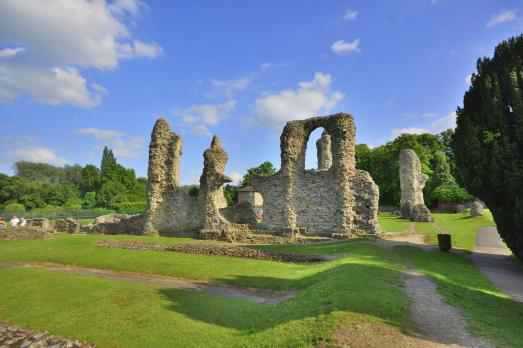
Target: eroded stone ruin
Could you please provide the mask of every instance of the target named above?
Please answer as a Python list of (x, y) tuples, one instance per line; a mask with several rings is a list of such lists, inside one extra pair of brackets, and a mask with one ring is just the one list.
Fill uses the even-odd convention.
[[(377, 220), (379, 193), (378, 188), (368, 173), (355, 169), (355, 126), (351, 115), (340, 113), (334, 115), (287, 122), (281, 137), (281, 168), (275, 175), (252, 178), (252, 187), (263, 195), (264, 203), (264, 218), (261, 226), (268, 230), (298, 230), (321, 235), (346, 234), (358, 232), (374, 234), (380, 232)], [(330, 139), (330, 157), (323, 150), (328, 138), (324, 135), (317, 146), (322, 149), (322, 153), (318, 155), (320, 170), (305, 170), (305, 156), (308, 138), (313, 131), (322, 126)]]
[(424, 202), (423, 191), (425, 184), (428, 179), (427, 175), (422, 173), (421, 168), (421, 162), (413, 149), (405, 149), (400, 151), (400, 158), (399, 162), (400, 168), (400, 181), (401, 191), (400, 204), (402, 217), (416, 222), (432, 221), (430, 210), (426, 206)]
[[(182, 138), (172, 131), (164, 117), (157, 121), (152, 132), (149, 150), (148, 185), (148, 206), (146, 214), (132, 217), (118, 216), (105, 218), (89, 227), (92, 233), (109, 233), (126, 229), (132, 234), (179, 236), (236, 241), (258, 241), (279, 242), (292, 240), (301, 233), (316, 236), (348, 236), (355, 233), (374, 234), (381, 232), (377, 220), (379, 193), (378, 188), (368, 173), (355, 169), (355, 129), (351, 115), (341, 113), (325, 117), (317, 117), (306, 120), (287, 122), (281, 137), (281, 169), (271, 177), (253, 177), (253, 187), (263, 195), (263, 223), (258, 223), (254, 216), (245, 218), (246, 214), (227, 207), (222, 185), (233, 180), (224, 174), (228, 157), (218, 137), (213, 138), (209, 149), (204, 152), (204, 166), (200, 181), (200, 190), (197, 196), (192, 196), (179, 185), (180, 159), (182, 152)], [(308, 139), (312, 131), (322, 126), (326, 131), (318, 142), (318, 170), (305, 171), (305, 153)], [(275, 240), (265, 237), (286, 238)]]

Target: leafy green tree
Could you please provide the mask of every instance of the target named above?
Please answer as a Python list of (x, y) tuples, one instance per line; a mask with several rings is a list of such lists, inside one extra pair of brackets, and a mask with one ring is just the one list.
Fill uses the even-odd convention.
[(19, 161), (14, 164), (15, 175), (21, 177), (34, 181), (45, 183), (56, 183), (65, 181), (66, 178), (64, 168), (58, 167), (45, 163), (37, 163), (25, 161)]
[(92, 191), (88, 192), (86, 192), (82, 202), (82, 207), (88, 209), (90, 209), (96, 207), (96, 192)]
[(466, 189), (459, 186), (456, 182), (452, 180), (453, 181), (448, 181), (439, 186), (435, 188), (433, 195), (437, 202), (454, 203), (459, 203), (469, 201), (475, 198), (469, 194)]
[(251, 181), (252, 175), (264, 176), (268, 176), (272, 175), (276, 173), (276, 169), (275, 168), (271, 162), (265, 161), (267, 162), (264, 162), (260, 165), (259, 166), (248, 169), (247, 174), (244, 175), (242, 181), (239, 187), (243, 187), (251, 185)]
[(473, 194), (485, 202), (491, 211), (501, 236), (515, 255), (523, 260), (523, 91), (523, 36), (519, 36), (503, 42), (496, 47), (493, 58), (478, 59), (476, 73), (472, 75), (471, 86), (464, 96), (463, 107), (457, 109), (457, 126), (453, 140), (458, 180)]
[(232, 185), (226, 184), (223, 189), (224, 189), (224, 195), (227, 202), (228, 207), (229, 206), (234, 204), (237, 203), (237, 192), (238, 188), (236, 186)]
[(80, 189), (81, 193), (85, 195), (88, 192), (96, 191), (99, 187), (100, 181), (100, 170), (96, 166), (88, 164), (81, 170)]

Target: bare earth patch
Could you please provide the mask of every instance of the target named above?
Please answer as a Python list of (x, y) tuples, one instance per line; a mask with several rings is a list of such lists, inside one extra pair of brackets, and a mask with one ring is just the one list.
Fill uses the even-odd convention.
[(69, 265), (63, 265), (51, 263), (34, 263), (10, 262), (8, 263), (0, 263), (0, 267), (7, 268), (37, 268), (85, 276), (91, 276), (104, 279), (161, 286), (167, 288), (173, 288), (191, 291), (201, 291), (220, 296), (249, 301), (264, 305), (274, 305), (293, 297), (297, 291), (278, 291), (267, 289), (260, 289), (234, 286), (223, 284), (219, 284), (201, 281), (191, 281), (164, 276), (139, 274), (140, 273), (120, 272)]

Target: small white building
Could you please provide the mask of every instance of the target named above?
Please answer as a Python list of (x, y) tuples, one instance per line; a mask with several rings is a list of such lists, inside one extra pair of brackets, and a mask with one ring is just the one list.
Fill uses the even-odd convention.
[(248, 203), (254, 206), (262, 206), (263, 204), (263, 200), (262, 195), (258, 192), (254, 191), (254, 189), (250, 186), (246, 186), (237, 190), (238, 196), (238, 203)]

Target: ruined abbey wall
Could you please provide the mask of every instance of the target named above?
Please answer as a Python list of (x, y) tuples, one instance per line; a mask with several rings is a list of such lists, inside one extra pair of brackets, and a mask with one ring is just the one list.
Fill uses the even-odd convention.
[[(348, 233), (359, 231), (376, 234), (380, 230), (377, 221), (377, 188), (370, 177), (355, 170), (355, 129), (352, 117), (347, 114), (341, 113), (325, 117), (316, 117), (305, 120), (291, 121), (287, 123), (281, 136), (281, 168), (276, 174), (266, 177), (253, 177), (252, 186), (263, 195), (264, 203), (264, 214), (263, 227), (270, 230), (305, 228), (307, 232), (319, 234)], [(313, 171), (305, 171), (305, 152), (310, 134), (318, 127), (323, 127), (330, 137), (332, 162), (330, 168)], [(320, 164), (325, 156), (319, 153), (318, 157)], [(371, 220), (362, 222), (367, 215)]]

